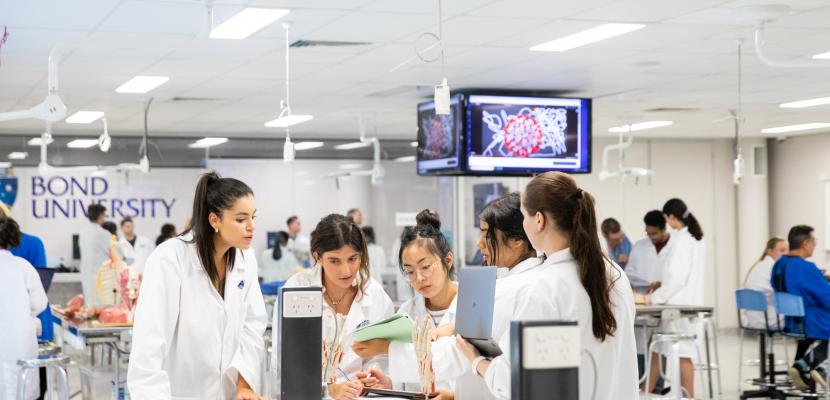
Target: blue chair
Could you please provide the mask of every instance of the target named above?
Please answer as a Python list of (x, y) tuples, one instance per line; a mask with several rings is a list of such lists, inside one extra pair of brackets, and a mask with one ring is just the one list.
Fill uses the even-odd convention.
[[(779, 324), (771, 328), (769, 323), (768, 306), (765, 293), (749, 289), (742, 289), (735, 292), (739, 325), (741, 329), (740, 335), (738, 388), (740, 388), (742, 378), (743, 356), (743, 341), (745, 332), (757, 333), (759, 337), (759, 343), (760, 377), (752, 381), (755, 385), (762, 386), (763, 389), (741, 392), (741, 399), (756, 398), (764, 398), (785, 399), (785, 395), (777, 389), (778, 384), (775, 380), (775, 359), (772, 349), (772, 341), (774, 336), (781, 333)], [(764, 327), (746, 325), (742, 316), (746, 313), (763, 313)], [(768, 340), (771, 346), (766, 346)]]
[(774, 301), (778, 316), (785, 316), (785, 323), (783, 327), (780, 324), (780, 318), (778, 324), (778, 329), (782, 335), (802, 339), (806, 338), (806, 328), (804, 322), (805, 312), (803, 299), (799, 296), (783, 292), (776, 292), (774, 296)]

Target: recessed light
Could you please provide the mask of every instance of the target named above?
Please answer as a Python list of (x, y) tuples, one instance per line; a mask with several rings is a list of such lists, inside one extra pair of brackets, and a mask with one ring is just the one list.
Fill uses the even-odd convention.
[(8, 154), (8, 158), (10, 159), (17, 160), (22, 160), (27, 158), (28, 156), (28, 152), (12, 152)]
[(169, 81), (169, 77), (165, 76), (144, 76), (140, 75), (133, 78), (116, 88), (116, 92), (121, 93), (146, 93)]
[(344, 170), (358, 169), (359, 168), (363, 165), (359, 164), (351, 163), (353, 164), (340, 164), (338, 167), (339, 169)]
[(300, 150), (306, 150), (323, 147), (324, 146), (324, 142), (316, 141), (308, 141), (304, 142), (299, 142), (295, 144), (294, 145), (294, 149), (299, 151)]
[[(41, 146), (42, 142), (42, 138), (40, 137), (36, 137), (31, 139), (27, 142), (28, 145), (33, 146)], [(48, 145), (54, 142), (54, 138), (51, 138), (47, 139), (46, 144)]]
[(206, 137), (188, 145), (189, 148), (207, 148), (219, 145), (228, 142), (229, 138), (219, 137)]
[(830, 97), (825, 97), (821, 98), (817, 98), (804, 100), (785, 103), (780, 104), (780, 108), (803, 108), (816, 106), (830, 104)]
[(93, 147), (98, 144), (98, 139), (75, 139), (66, 144), (68, 148), (79, 149), (84, 149)]
[(405, 156), (399, 157), (394, 159), (395, 162), (412, 162), (416, 161), (416, 157), (413, 155), (409, 155), (411, 156)]
[(0, 162), (0, 168), (11, 168), (12, 165), (11, 162)]
[(620, 133), (621, 132), (636, 131), (650, 129), (672, 125), (674, 123), (671, 121), (647, 121), (649, 122), (644, 122), (621, 126), (609, 128), (608, 132)]
[(75, 124), (88, 124), (93, 122), (99, 119), (104, 116), (104, 112), (98, 111), (79, 111), (68, 117), (65, 121), (66, 123)]
[(288, 115), (290, 116), (285, 116), (266, 122), (264, 126), (268, 127), (283, 128), (299, 124), (313, 119), (313, 115)]
[(244, 39), (288, 14), (291, 10), (283, 9), (253, 8), (246, 8), (241, 11), (217, 26), (213, 28), (210, 34), (210, 38), (215, 39)]
[(562, 52), (617, 36), (644, 28), (647, 25), (641, 24), (615, 23), (607, 23), (584, 31), (537, 45), (530, 48), (531, 51), (541, 51)]
[(418, 146), (418, 142), (416, 141), (412, 141), (414, 142), (410, 142), (410, 146), (412, 147), (416, 147)]
[(785, 126), (770, 128), (762, 129), (761, 133), (770, 133), (774, 134), (779, 133), (785, 133), (798, 131), (811, 130), (825, 128), (830, 127), (830, 123), (807, 123), (805, 124), (801, 124)]
[(370, 146), (373, 143), (369, 141), (365, 141), (367, 142), (354, 142), (342, 144), (334, 146), (335, 149), (340, 150), (349, 150), (361, 148)]
[(814, 59), (830, 59), (830, 52), (826, 52), (826, 53), (817, 54), (812, 57)]

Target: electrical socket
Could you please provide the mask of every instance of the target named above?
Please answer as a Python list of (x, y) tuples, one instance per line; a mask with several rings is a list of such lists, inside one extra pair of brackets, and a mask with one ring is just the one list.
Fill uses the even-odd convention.
[(288, 291), (282, 293), (283, 297), (283, 316), (286, 318), (297, 318), (322, 317), (322, 292), (318, 291)]
[(536, 326), (524, 327), (522, 333), (522, 368), (527, 369), (555, 369), (580, 367), (581, 351), (580, 332), (578, 326), (569, 325), (567, 326)]

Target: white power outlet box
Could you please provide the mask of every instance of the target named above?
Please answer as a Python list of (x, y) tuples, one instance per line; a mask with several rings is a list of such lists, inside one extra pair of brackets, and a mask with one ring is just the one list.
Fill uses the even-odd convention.
[(522, 333), (522, 345), (523, 349), (522, 360), (523, 369), (543, 369), (576, 368), (580, 367), (581, 355), (580, 331), (578, 326), (536, 326), (534, 327), (524, 327)]
[(288, 291), (283, 293), (283, 316), (286, 318), (297, 318), (322, 317), (322, 291)]

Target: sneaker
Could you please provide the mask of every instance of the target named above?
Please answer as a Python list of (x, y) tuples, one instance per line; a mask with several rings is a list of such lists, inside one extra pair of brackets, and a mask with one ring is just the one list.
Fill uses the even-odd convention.
[(822, 373), (818, 368), (814, 370), (812, 370), (810, 375), (813, 381), (819, 385), (824, 389), (826, 390), (827, 388), (827, 383), (825, 377), (826, 377), (826, 373)]
[(799, 369), (794, 365), (788, 369), (787, 373), (793, 384), (796, 389), (803, 390), (811, 388), (808, 382), (810, 381), (809, 376)]

